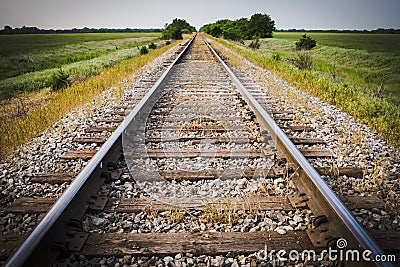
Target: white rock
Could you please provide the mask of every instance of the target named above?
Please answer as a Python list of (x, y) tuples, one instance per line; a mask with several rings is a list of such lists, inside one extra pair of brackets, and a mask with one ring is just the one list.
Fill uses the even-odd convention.
[(275, 231), (280, 234), (283, 235), (287, 233), (287, 231), (281, 227), (277, 227), (274, 231)]
[(105, 221), (106, 220), (102, 218), (98, 218), (96, 217), (92, 219), (92, 224), (96, 225), (97, 226), (98, 226), (104, 223)]

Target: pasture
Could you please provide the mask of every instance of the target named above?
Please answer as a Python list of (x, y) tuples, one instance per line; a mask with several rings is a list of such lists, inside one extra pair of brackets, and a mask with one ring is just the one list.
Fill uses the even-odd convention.
[(22, 92), (36, 91), (48, 86), (48, 81), (54, 71), (58, 68), (66, 69), (69, 74), (76, 80), (83, 79), (96, 74), (103, 68), (117, 63), (122, 60), (133, 57), (136, 53), (136, 47), (156, 40), (160, 35), (160, 33), (90, 33), (88, 34), (38, 34), (16, 35), (0, 35), (0, 98), (3, 99), (15, 96)]
[[(299, 53), (295, 48), (295, 44), (304, 33), (274, 33), (275, 38), (261, 39), (259, 49), (249, 49), (250, 39), (241, 44), (218, 39), (218, 41), (229, 47), (261, 67), (270, 71), (299, 89), (319, 98), (326, 102), (335, 106), (353, 116), (356, 120), (367, 124), (377, 131), (386, 141), (396, 147), (400, 147), (400, 54), (396, 51), (395, 43), (400, 48), (400, 35), (356, 34), (310, 33), (306, 34), (317, 40), (317, 46), (310, 51)], [(306, 57), (313, 63), (302, 69), (297, 63)]]
[[(388, 100), (396, 105), (400, 105), (400, 50), (398, 49), (400, 42), (400, 34), (361, 34), (339, 33), (316, 33), (308, 32), (307, 35), (317, 40), (317, 46), (309, 52), (314, 62), (314, 70), (335, 78), (338, 83), (361, 87), (367, 94), (374, 94), (381, 90), (382, 95)], [(261, 51), (269, 53), (281, 53), (282, 57), (291, 58), (295, 55), (294, 47), (296, 43), (304, 33), (294, 33), (278, 32), (274, 34), (275, 39), (264, 39), (261, 43)]]
[[(30, 140), (59, 120), (66, 114), (75, 108), (80, 107), (86, 112), (90, 112), (95, 105), (100, 105), (105, 99), (101, 97), (101, 93), (108, 89), (112, 88), (112, 97), (115, 99), (122, 99), (125, 88), (130, 85), (140, 72), (142, 67), (151, 62), (158, 57), (180, 42), (174, 42), (168, 45), (163, 42), (159, 41), (156, 49), (150, 49), (148, 54), (140, 55), (137, 48), (120, 50), (120, 51), (131, 50), (136, 53), (134, 57), (114, 64), (109, 67), (101, 69), (98, 75), (89, 76), (84, 80), (76, 82), (64, 90), (53, 91), (41, 90), (37, 92), (25, 93), (14, 98), (0, 101), (0, 159), (6, 157), (21, 144)], [(114, 53), (110, 53), (88, 61), (95, 61), (102, 57), (105, 61), (108, 58), (110, 62), (116, 60)], [(63, 69), (69, 70), (65, 66)], [(77, 62), (70, 65), (81, 63)], [(27, 73), (22, 76), (31, 74)], [(19, 76), (10, 79), (21, 77)]]
[[(316, 33), (308, 32), (307, 35), (317, 40), (317, 46), (309, 52), (313, 60), (314, 70), (335, 78), (338, 83), (346, 84), (361, 87), (366, 93), (373, 94), (377, 92), (380, 88), (384, 97), (391, 102), (400, 105), (400, 35), (396, 34), (364, 34), (342, 33)], [(279, 53), (284, 58), (292, 58), (295, 54), (295, 42), (299, 40), (304, 33), (296, 32), (276, 32), (273, 39), (263, 39), (261, 42), (261, 51), (265, 53)]]
[(325, 46), (337, 47), (341, 48), (363, 50), (370, 52), (380, 52), (389, 53), (397, 55), (400, 55), (399, 45), (400, 43), (400, 35), (396, 34), (372, 34), (350, 33), (338, 33), (300, 32), (274, 32), (274, 38), (295, 41), (295, 42), (299, 40), (301, 36), (305, 33), (310, 36), (317, 40), (317, 44)]

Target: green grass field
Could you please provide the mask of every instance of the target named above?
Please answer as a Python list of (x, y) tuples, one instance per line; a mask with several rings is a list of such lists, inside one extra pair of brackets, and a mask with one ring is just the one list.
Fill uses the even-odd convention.
[[(275, 38), (260, 39), (260, 49), (249, 49), (250, 40), (245, 41), (244, 45), (237, 42), (231, 42), (219, 39), (215, 39), (227, 46), (261, 67), (270, 71), (297, 88), (321, 99), (326, 102), (335, 106), (352, 116), (358, 121), (367, 124), (377, 131), (388, 143), (400, 149), (400, 55), (396, 48), (400, 46), (400, 35), (354, 34), (306, 33), (317, 40), (317, 46), (307, 53), (312, 59), (313, 64), (308, 68), (299, 68), (297, 63), (304, 54), (295, 50), (295, 42), (299, 40), (303, 33), (275, 33)], [(379, 94), (379, 87), (384, 88), (382, 94)]]
[[(310, 52), (314, 62), (314, 69), (324, 74), (334, 78), (341, 83), (362, 87), (368, 93), (374, 93), (383, 84), (383, 96), (393, 103), (400, 105), (400, 35), (396, 34), (361, 34), (339, 33), (313, 33), (311, 32), (306, 34), (317, 40), (317, 46)], [(261, 51), (264, 53), (278, 53), (284, 58), (292, 58), (294, 55), (295, 42), (299, 40), (304, 33), (296, 33), (276, 32), (273, 39), (264, 39), (261, 43)]]
[[(364, 50), (370, 52), (380, 52), (389, 53), (397, 55), (400, 55), (400, 51), (399, 47), (400, 41), (400, 35), (396, 34), (371, 34), (349, 33), (315, 33), (311, 32), (306, 34), (311, 36), (317, 40), (317, 44), (327, 46), (337, 47), (351, 49)], [(274, 37), (278, 39), (282, 39), (294, 41), (298, 41), (304, 33), (298, 32), (275, 32)]]
[(39, 90), (48, 85), (48, 81), (54, 71), (61, 67), (78, 80), (98, 73), (101, 68), (115, 64), (124, 59), (130, 58), (137, 53), (136, 47), (153, 41), (160, 37), (160, 33), (95, 33), (91, 34), (48, 34), (26, 35), (0, 35), (0, 99), (12, 97), (22, 92), (33, 91)]
[[(10, 99), (0, 101), (0, 159), (4, 158), (21, 144), (30, 140), (44, 130), (49, 128), (55, 122), (59, 120), (66, 114), (78, 106), (90, 114), (94, 105), (99, 106), (108, 99), (101, 97), (101, 93), (108, 89), (112, 88), (112, 96), (117, 102), (122, 99), (125, 90), (138, 76), (143, 71), (142, 68), (167, 51), (172, 47), (178, 45), (184, 41), (184, 40), (167, 45), (162, 41), (156, 49), (151, 49), (148, 54), (140, 55), (138, 54), (134, 57), (120, 62), (106, 68), (101, 69), (98, 75), (91, 76), (82, 81), (78, 81), (67, 88), (63, 90), (52, 91), (42, 90), (38, 92), (34, 92)], [(112, 55), (108, 53), (105, 57)]]

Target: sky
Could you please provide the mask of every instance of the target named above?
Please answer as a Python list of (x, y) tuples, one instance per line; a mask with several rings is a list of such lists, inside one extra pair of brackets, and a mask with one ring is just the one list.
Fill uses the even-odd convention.
[(268, 13), (276, 23), (276, 29), (355, 29), (400, 28), (400, 0), (245, 0), (241, 1), (237, 0), (62, 0), (0, 0), (0, 29), (7, 25), (12, 27), (33, 26), (45, 29), (66, 29), (87, 27), (92, 28), (162, 28), (166, 22), (170, 23), (175, 18), (183, 18), (198, 29), (203, 25), (224, 18), (235, 19), (243, 17), (249, 18), (254, 13)]

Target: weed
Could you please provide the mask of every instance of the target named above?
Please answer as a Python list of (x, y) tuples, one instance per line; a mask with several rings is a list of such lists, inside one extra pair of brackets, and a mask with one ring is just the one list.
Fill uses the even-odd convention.
[(270, 195), (274, 195), (275, 193), (274, 194), (274, 189), (272, 185), (270, 183), (262, 182), (260, 186), (260, 188), (258, 192), (262, 194), (264, 194), (268, 196)]
[(332, 160), (332, 164), (329, 168), (328, 172), (329, 176), (335, 179), (338, 179), (340, 174), (339, 172), (339, 168), (337, 164), (333, 161)]
[(232, 224), (238, 221), (239, 217), (237, 210), (237, 203), (229, 198), (227, 202), (223, 202), (207, 204), (203, 207), (203, 211), (200, 220), (204, 223), (209, 223), (228, 224)]
[(311, 56), (309, 52), (307, 51), (301, 50), (303, 51), (299, 51), (296, 53), (296, 57), (293, 60), (294, 65), (299, 69), (302, 70), (311, 70), (313, 67), (313, 61)]
[(400, 216), (400, 194), (397, 192), (400, 192), (400, 185), (395, 183), (393, 185), (389, 187), (385, 190), (386, 196), (384, 197), (385, 203), (385, 210), (386, 210), (391, 213), (392, 216)]
[(282, 59), (281, 55), (276, 53), (273, 53), (272, 55), (272, 59), (276, 60), (277, 61), (278, 61)]
[(244, 212), (247, 211), (247, 214), (254, 216), (255, 216), (259, 213), (260, 209), (260, 205), (257, 203), (251, 203), (247, 200), (245, 198), (245, 200), (242, 204), (242, 209)]
[(154, 209), (150, 206), (150, 207), (146, 209), (146, 213), (148, 214), (149, 219), (153, 219), (157, 218), (157, 217), (159, 213), (159, 211)]
[(253, 39), (249, 45), (250, 48), (255, 49), (259, 49), (260, 47), (259, 39), (257, 37), (254, 41)]
[(186, 212), (185, 210), (179, 209), (170, 209), (168, 218), (169, 222), (174, 223), (182, 223), (184, 220), (184, 215)]
[(69, 74), (64, 71), (60, 68), (56, 73), (55, 71), (51, 77), (50, 84), (51, 89), (54, 91), (67, 88), (70, 84), (71, 82)]
[(201, 131), (205, 134), (211, 134), (217, 131), (209, 127), (214, 126), (218, 126), (220, 125), (213, 120), (212, 120), (205, 118), (199, 118), (191, 121), (185, 124), (179, 131), (180, 134), (184, 134), (190, 132), (197, 131)]
[(370, 181), (369, 181), (372, 185), (370, 188), (377, 190), (380, 190), (384, 184), (387, 177), (388, 177), (389, 173), (388, 166), (388, 162), (385, 162), (379, 161), (375, 163), (374, 162), (374, 166), (373, 171), (370, 177)]

